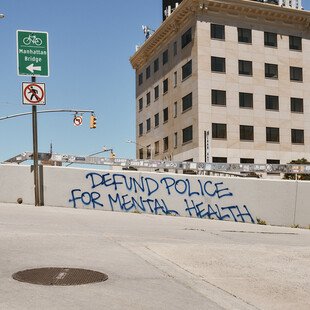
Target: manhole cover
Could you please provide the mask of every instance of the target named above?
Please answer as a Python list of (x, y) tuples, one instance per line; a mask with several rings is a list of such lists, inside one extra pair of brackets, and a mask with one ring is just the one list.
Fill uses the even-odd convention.
[(79, 285), (106, 281), (109, 277), (105, 274), (100, 272), (90, 270), (73, 268), (57, 268), (51, 267), (49, 268), (44, 268), (32, 269), (16, 272), (12, 277), (17, 281), (40, 285), (59, 286), (64, 286)]

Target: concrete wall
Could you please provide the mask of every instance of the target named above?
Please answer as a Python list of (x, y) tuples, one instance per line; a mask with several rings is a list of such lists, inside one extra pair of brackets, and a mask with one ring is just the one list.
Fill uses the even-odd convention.
[(9, 203), (16, 203), (18, 198), (22, 198), (24, 203), (29, 204), (34, 204), (34, 180), (33, 173), (31, 173), (31, 166), (0, 165), (0, 202)]
[[(256, 223), (258, 218), (265, 221), (269, 224), (276, 225), (310, 227), (310, 208), (309, 204), (310, 194), (310, 183), (293, 181), (246, 179), (200, 176), (139, 172), (94, 170), (54, 167), (44, 167), (44, 193), (45, 205), (51, 206), (83, 208), (92, 208), (100, 210), (126, 212), (133, 212), (179, 216), (188, 216), (202, 218)], [(0, 165), (0, 202), (7, 202), (16, 203), (18, 198), (23, 198), (23, 204), (33, 204), (33, 174), (28, 166)]]

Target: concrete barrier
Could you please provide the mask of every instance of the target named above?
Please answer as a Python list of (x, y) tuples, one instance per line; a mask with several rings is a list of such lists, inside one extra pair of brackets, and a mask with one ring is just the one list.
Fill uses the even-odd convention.
[(34, 204), (34, 180), (33, 173), (31, 173), (31, 166), (4, 165), (0, 165), (0, 202), (16, 203), (19, 198), (22, 198), (24, 204)]
[[(256, 223), (260, 220), (272, 225), (309, 227), (310, 223), (310, 208), (308, 202), (310, 198), (310, 182), (232, 178), (144, 172), (92, 170), (72, 168), (52, 167), (44, 167), (44, 197), (45, 205), (76, 208), (92, 208), (98, 210), (158, 214), (174, 216), (184, 216), (220, 220), (225, 220)], [(0, 165), (0, 202), (9, 202), (16, 203), (18, 198), (22, 198), (24, 203), (33, 205), (33, 176), (29, 166)]]

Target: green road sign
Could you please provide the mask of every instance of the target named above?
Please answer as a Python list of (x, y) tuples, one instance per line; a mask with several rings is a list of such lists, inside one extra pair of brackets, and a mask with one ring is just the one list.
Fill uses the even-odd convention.
[(49, 76), (49, 67), (48, 34), (47, 32), (31, 31), (21, 30), (17, 30), (17, 74), (21, 76), (27, 75), (34, 76)]

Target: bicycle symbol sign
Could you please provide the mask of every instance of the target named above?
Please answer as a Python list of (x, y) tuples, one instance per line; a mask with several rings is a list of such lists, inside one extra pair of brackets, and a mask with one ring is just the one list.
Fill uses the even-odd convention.
[(29, 36), (24, 38), (23, 39), (23, 43), (28, 46), (28, 45), (32, 44), (36, 46), (41, 46), (43, 42), (42, 39), (36, 37), (36, 35), (33, 35), (29, 34)]
[(18, 75), (45, 76), (49, 76), (49, 62), (48, 39), (48, 32), (31, 31), (21, 30), (17, 30), (17, 63)]

